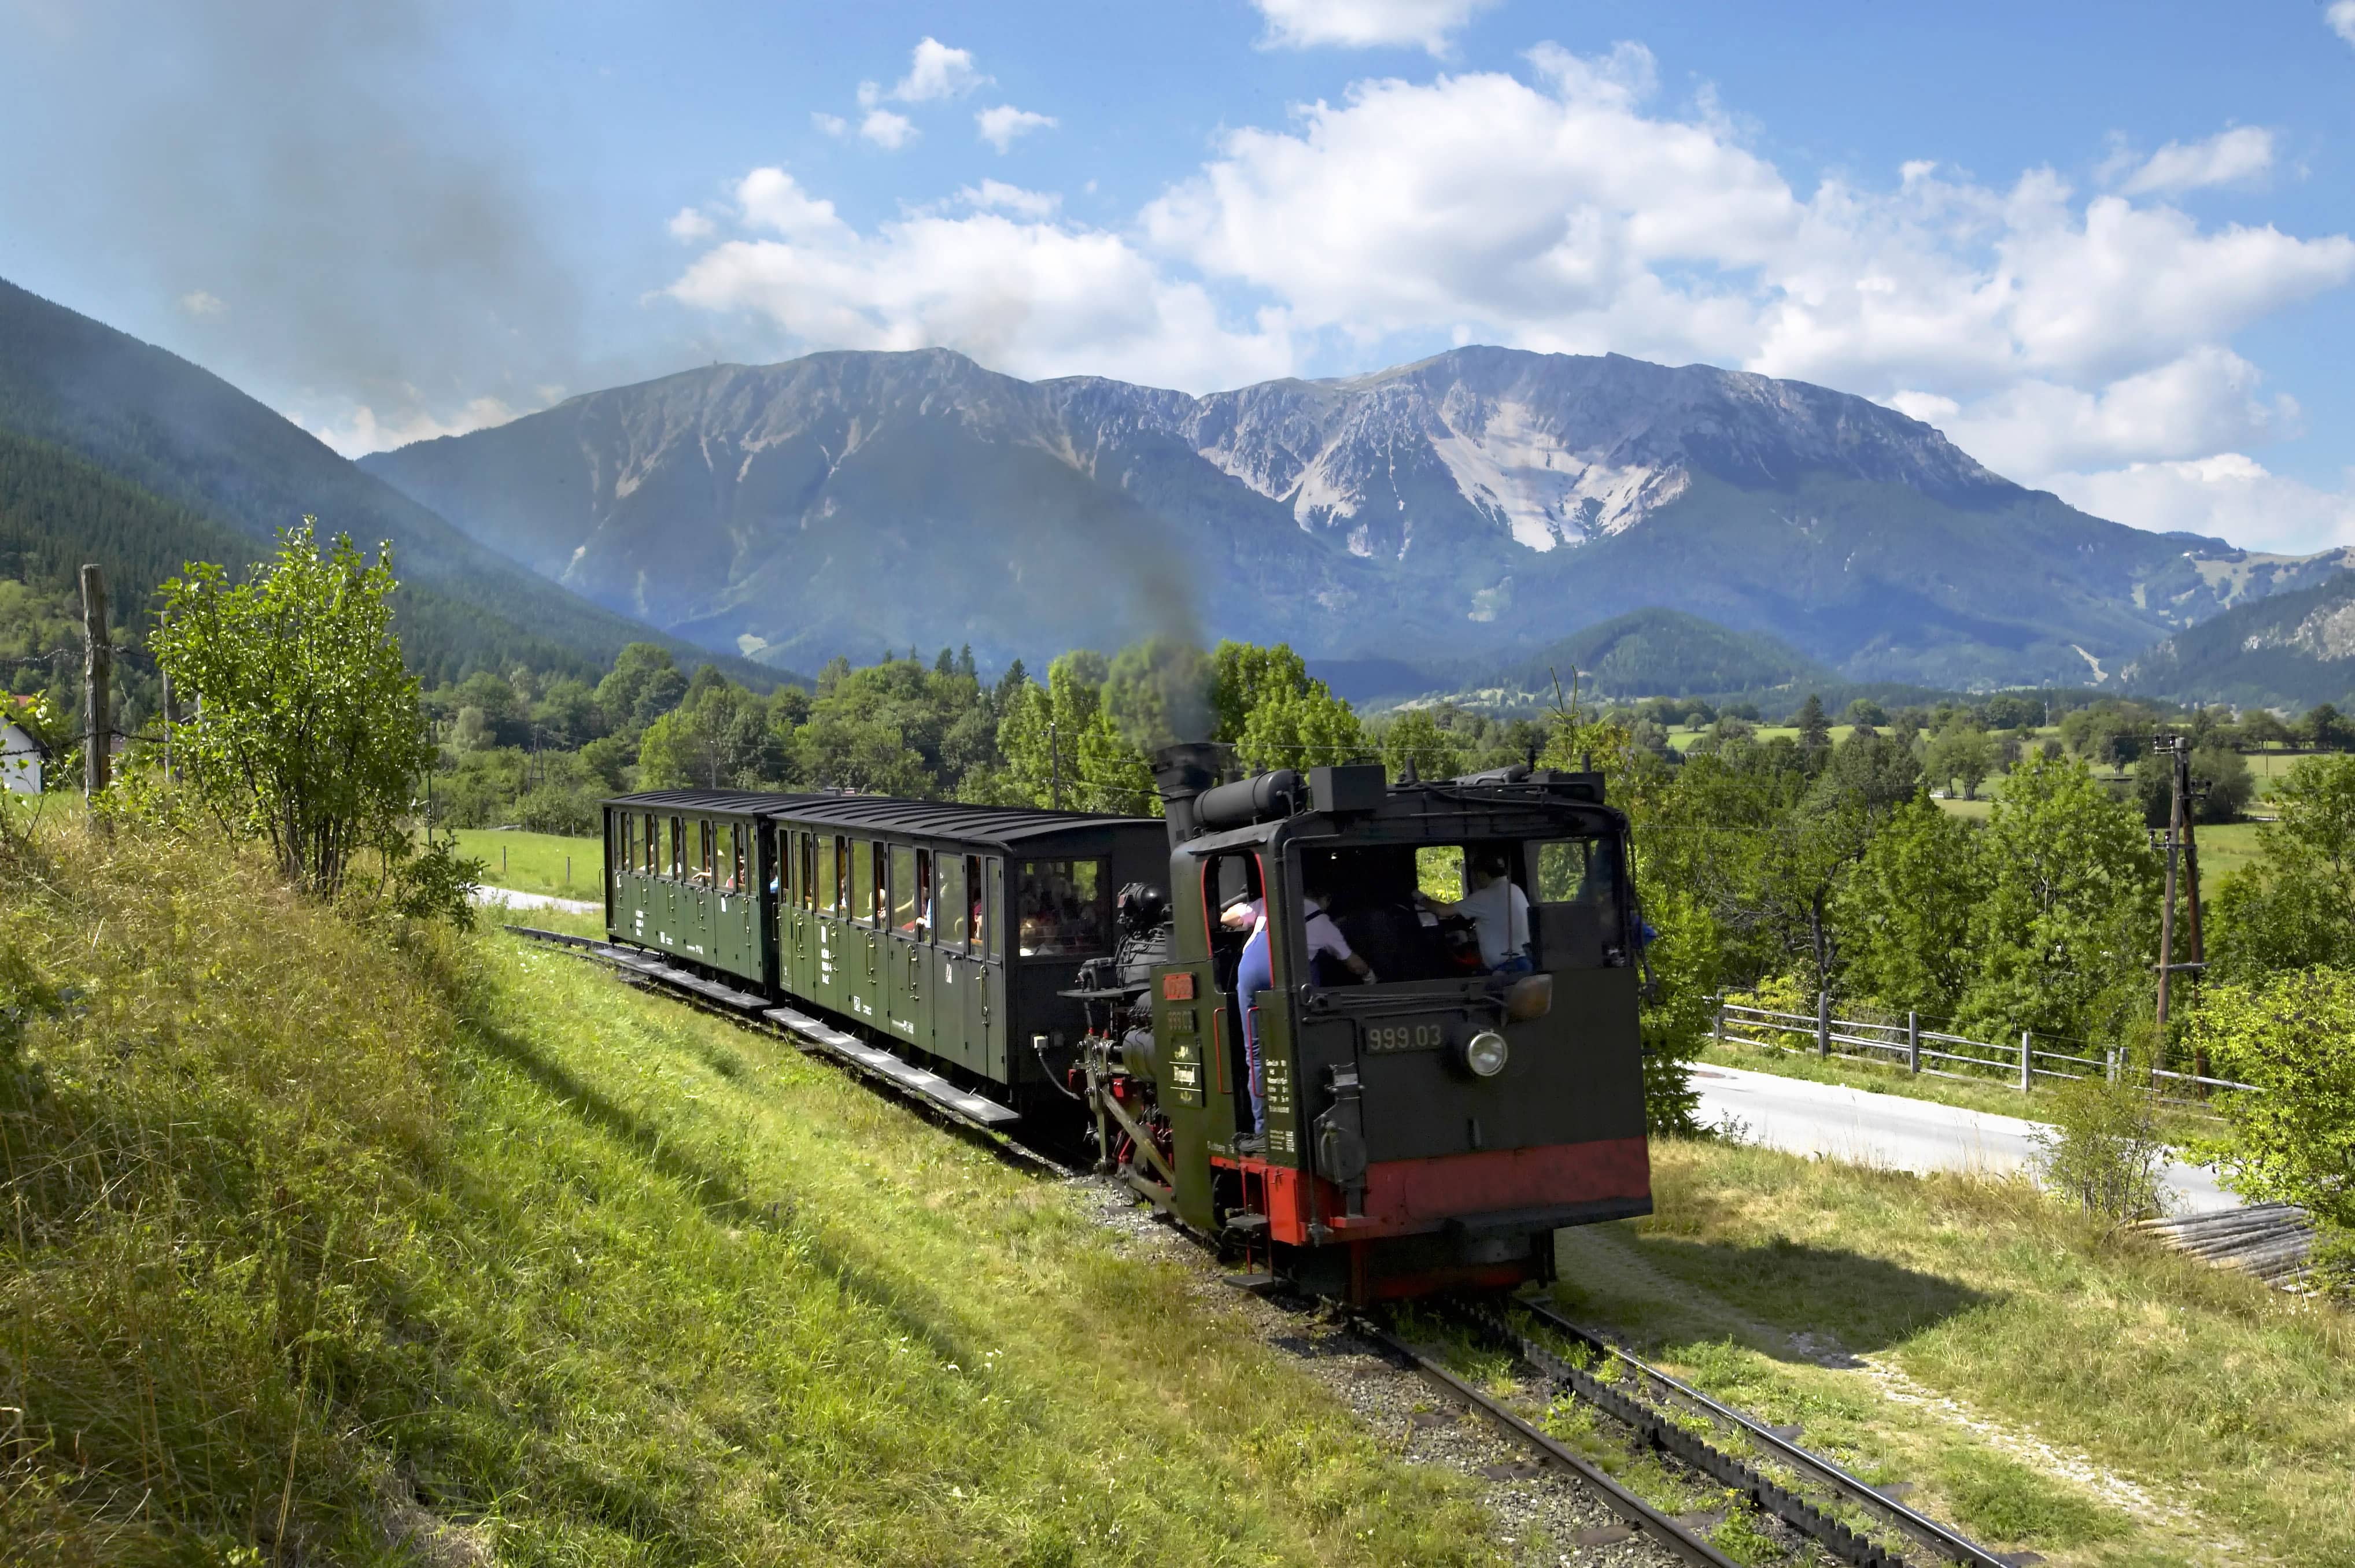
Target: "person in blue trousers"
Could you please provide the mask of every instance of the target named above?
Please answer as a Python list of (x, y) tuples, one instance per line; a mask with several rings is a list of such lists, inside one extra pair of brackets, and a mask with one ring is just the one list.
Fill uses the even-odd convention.
[(1247, 1076), (1252, 1116), (1252, 1132), (1249, 1139), (1237, 1140), (1239, 1151), (1262, 1153), (1265, 1146), (1265, 1106), (1263, 1076), (1254, 999), (1258, 992), (1273, 988), (1268, 927), (1263, 914), (1254, 908), (1254, 927), (1241, 956), (1236, 980), (1239, 1005), (1243, 1011), (1242, 1029), (1245, 1046)]

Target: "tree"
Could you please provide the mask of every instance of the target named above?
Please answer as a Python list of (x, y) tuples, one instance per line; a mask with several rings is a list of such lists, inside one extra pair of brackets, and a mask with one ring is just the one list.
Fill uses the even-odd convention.
[(1237, 763), (1247, 775), (1284, 768), (1303, 769), (1317, 765), (1336, 765), (1359, 761), (1370, 754), (1359, 722), (1348, 703), (1333, 696), (1321, 682), (1309, 681), (1306, 690), (1295, 693), (1277, 692), (1262, 698), (1253, 705), (1236, 747)]
[(248, 582), (232, 586), (219, 566), (201, 563), (164, 585), (165, 617), (150, 645), (178, 692), (197, 700), (195, 717), (176, 727), (176, 754), (198, 798), (231, 834), (266, 838), (283, 874), (314, 896), (340, 893), (355, 854), (374, 848), (394, 865), (408, 856), (404, 823), (417, 782), (434, 755), (420, 711), (418, 681), (403, 665), (389, 602), (396, 585), (388, 546), (372, 565), (341, 535), (324, 556), (314, 536), (315, 519), (307, 516), (299, 527), (282, 533), (276, 556)]
[(666, 650), (655, 643), (634, 642), (626, 645), (616, 657), (615, 667), (602, 679), (594, 695), (608, 732), (640, 731), (683, 699), (687, 683)]
[(2335, 756), (2303, 758), (2277, 786), (2271, 799), (2278, 820), (2258, 828), (2255, 863), (2224, 879), (2211, 906), (2208, 953), (2219, 979), (2249, 980), (2315, 965), (2355, 966), (2355, 757)]
[(1455, 736), (1441, 727), (1429, 709), (1416, 708), (1401, 713), (1381, 735), (1380, 757), (1391, 778), (1401, 778), (1411, 765), (1419, 779), (1433, 780), (1455, 778), (1467, 771), (1465, 750)]
[(1940, 808), (1924, 794), (1918, 794), (1892, 811), (1832, 899), (1832, 925), (1844, 935), (1846, 990), (1891, 1007), (1949, 1014), (1975, 970), (1969, 936), (1973, 910), (1986, 895), (1989, 872), (1982, 857), (1979, 827)]
[[(2238, 753), (2211, 744), (2192, 750), (2189, 766), (2195, 794), (2188, 805), (2196, 821), (2208, 824), (2237, 821), (2254, 792), (2254, 783), (2246, 764)], [(2135, 791), (2145, 822), (2151, 827), (2166, 827), (2170, 820), (2173, 788), (2173, 762), (2170, 756), (2151, 751), (2135, 762)]]
[(1976, 799), (1976, 790), (1993, 768), (1996, 758), (1994, 746), (1983, 731), (1959, 719), (1940, 731), (1928, 744), (1923, 766), (1924, 773), (1936, 785), (1950, 791), (1955, 784), (1960, 783), (1965, 800)]
[(1828, 750), (1830, 744), (1829, 726), (1825, 709), (1819, 695), (1810, 693), (1795, 720), (1798, 732), (1798, 743), (1803, 753), (1812, 756)]
[(2146, 987), (2155, 954), (2159, 869), (2137, 811), (2111, 796), (2081, 762), (2039, 758), (2024, 760), (1995, 803), (1982, 842), (1989, 891), (1973, 911), (1969, 942), (1978, 959), (1957, 1011), (1965, 1033), (1979, 1030), (1998, 1037), (2023, 1028), (2084, 1038), (2114, 1033), (2123, 1022), (2147, 1005)]
[(1844, 713), (1845, 722), (1851, 726), (1877, 727), (1885, 726), (1889, 722), (1888, 715), (1881, 705), (1868, 698), (1859, 697), (1850, 702)]
[(1303, 658), (1284, 643), (1269, 647), (1222, 640), (1211, 656), (1212, 673), (1210, 701), (1214, 726), (1211, 738), (1231, 743), (1239, 742), (1253, 710), (1263, 702), (1279, 694), (1295, 695), (1305, 693), (1311, 684)]
[(2307, 741), (2318, 750), (2331, 752), (2342, 752), (2355, 749), (2355, 722), (2350, 721), (2331, 704), (2323, 703), (2311, 709), (2300, 722), (2298, 726)]
[(2313, 969), (2277, 976), (2261, 982), (2211, 986), (2193, 1018), (2192, 1031), (2220, 1075), (2254, 1086), (2258, 1092), (2224, 1094), (2219, 1106), (2235, 1134), (2220, 1156), (2232, 1188), (2247, 1199), (2296, 1202), (2328, 1228), (2343, 1267), (2355, 1224), (2355, 975), (2342, 969)]
[(1178, 741), (1208, 738), (1211, 726), (1210, 694), (1214, 674), (1211, 659), (1189, 641), (1157, 636), (1122, 650), (1110, 662), (1102, 698), (1120, 733), (1143, 755)]
[(2245, 713), (2238, 726), (2240, 744), (2260, 750), (2287, 746), (2293, 738), (2291, 732), (2277, 715), (2267, 709), (2256, 708)]

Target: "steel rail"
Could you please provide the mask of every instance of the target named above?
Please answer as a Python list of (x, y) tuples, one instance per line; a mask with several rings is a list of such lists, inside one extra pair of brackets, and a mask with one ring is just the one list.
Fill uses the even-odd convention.
[(1525, 1420), (1497, 1399), (1464, 1380), (1429, 1354), (1362, 1315), (1350, 1320), (1353, 1331), (1414, 1366), (1425, 1378), (1460, 1400), (1546, 1458), (1564, 1467), (1593, 1488), (1610, 1510), (1686, 1561), (1708, 1568), (1737, 1568), (1732, 1560), (1636, 1495), (1594, 1465)]
[[(1791, 1442), (1785, 1435), (1642, 1360), (1537, 1300), (1516, 1297), (1509, 1301), (1554, 1331), (1627, 1369), (1688, 1411), (1732, 1426), (1761, 1451), (1902, 1532), (1943, 1561), (1979, 1568), (2013, 1568), (2013, 1558), (1991, 1551), (1869, 1485), (1836, 1462)], [(1895, 1567), (1902, 1561), (1735, 1457), (1722, 1454), (1681, 1426), (1514, 1330), (1500, 1312), (1476, 1308), (1473, 1314), (1494, 1335), (1502, 1335), (1529, 1363), (1663, 1446), (1753, 1497), (1753, 1500), (1851, 1564)], [(1687, 1446), (1706, 1451), (1713, 1461), (1703, 1465), (1684, 1452)]]

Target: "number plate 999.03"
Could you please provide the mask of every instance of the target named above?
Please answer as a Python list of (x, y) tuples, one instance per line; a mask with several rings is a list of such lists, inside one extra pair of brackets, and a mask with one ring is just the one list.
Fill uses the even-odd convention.
[(1365, 1048), (1369, 1053), (1384, 1054), (1440, 1049), (1446, 1044), (1446, 1032), (1444, 1023), (1431, 1021), (1365, 1025)]

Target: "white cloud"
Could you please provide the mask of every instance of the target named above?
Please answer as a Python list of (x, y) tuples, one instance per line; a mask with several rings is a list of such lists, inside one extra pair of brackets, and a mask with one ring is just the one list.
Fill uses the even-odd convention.
[(1475, 15), (1497, 4), (1499, 0), (1252, 0), (1267, 20), (1266, 46), (1305, 48), (1327, 45), (1353, 48), (1402, 45), (1418, 46), (1437, 56), (1446, 50), (1448, 36), (1466, 24)]
[(685, 242), (695, 242), (709, 238), (716, 230), (716, 226), (711, 218), (695, 207), (684, 207), (666, 223), (666, 229), (673, 238)]
[(1059, 122), (1053, 117), (1007, 105), (1000, 105), (977, 112), (975, 119), (981, 139), (992, 143), (1001, 154), (1007, 153), (1017, 137), (1035, 130), (1057, 128)]
[(352, 458), (438, 437), (457, 435), (507, 422), (517, 417), (517, 410), (495, 397), (476, 397), (447, 419), (423, 412), (417, 405), (416, 388), (403, 388), (409, 406), (403, 413), (381, 418), (370, 405), (357, 404), (338, 418), (289, 413), (285, 417), (344, 456)]
[(1037, 219), (1051, 217), (1060, 205), (1060, 196), (1051, 193), (1034, 192), (993, 179), (985, 178), (978, 186), (967, 186), (959, 191), (959, 199), (975, 209), (998, 210)]
[(2273, 132), (2259, 127), (2236, 127), (2190, 145), (2169, 142), (2125, 180), (2119, 189), (2129, 195), (2179, 192), (2202, 187), (2254, 182), (2270, 170), (2274, 156)]
[(811, 118), (813, 125), (819, 132), (829, 136), (838, 138), (845, 136), (849, 131), (848, 122), (843, 117), (821, 111), (813, 111)]
[(2159, 531), (2181, 531), (2220, 536), (2247, 547), (2297, 555), (2355, 544), (2355, 469), (2349, 471), (2335, 493), (2275, 474), (2242, 452), (2226, 451), (2195, 460), (2139, 463), (2113, 471), (2054, 475), (2049, 487), (2080, 509)]
[(790, 175), (779, 168), (766, 167), (752, 171), (739, 182), (735, 194), (741, 216), (747, 227), (770, 229), (791, 239), (836, 241), (850, 234), (830, 201), (811, 197)]
[(2341, 38), (2351, 45), (2355, 45), (2355, 0), (2334, 0), (2326, 12), (2326, 22)]
[(914, 104), (962, 96), (987, 79), (977, 73), (968, 50), (951, 48), (928, 36), (920, 41), (911, 52), (911, 71), (892, 89), (892, 98)]
[(727, 240), (699, 256), (667, 291), (693, 308), (762, 315), (805, 346), (878, 349), (955, 348), (1007, 373), (1033, 377), (1083, 373), (1116, 376), (1153, 384), (1200, 387), (1285, 374), (1295, 359), (1281, 313), (1263, 312), (1247, 326), (1232, 325), (1200, 284), (1171, 279), (1124, 237), (1103, 230), (1060, 227), (1035, 217), (1040, 196), (989, 181), (970, 195), (974, 205), (1017, 211), (980, 210), (957, 217), (918, 211), (862, 234), (841, 221), (829, 203), (814, 200), (783, 170), (762, 168), (741, 182), (738, 197), (747, 226), (774, 229), (783, 238)]
[(188, 315), (199, 319), (216, 319), (226, 314), (228, 308), (226, 302), (207, 291), (197, 290), (181, 295), (177, 302), (180, 309)]
[(918, 135), (911, 119), (890, 111), (877, 109), (869, 111), (860, 124), (859, 134), (864, 138), (888, 150), (898, 150)]

